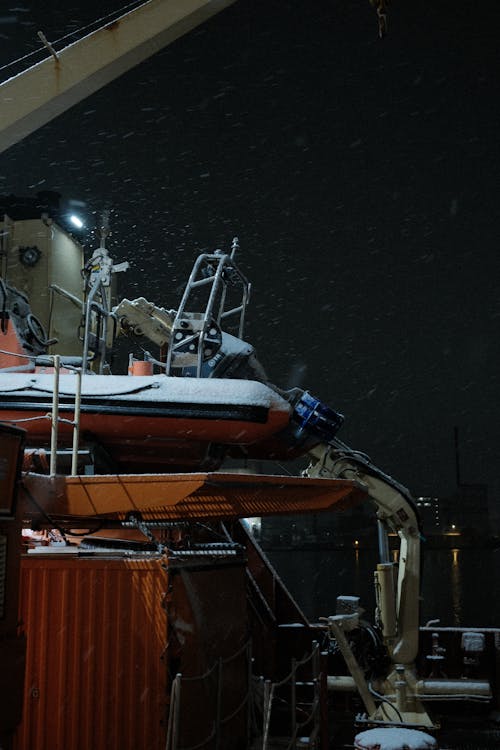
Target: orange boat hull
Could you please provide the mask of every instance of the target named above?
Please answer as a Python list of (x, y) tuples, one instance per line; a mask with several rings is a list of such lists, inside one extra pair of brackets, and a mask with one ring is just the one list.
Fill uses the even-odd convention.
[[(80, 446), (99, 445), (122, 470), (126, 468), (153, 470), (162, 466), (214, 468), (220, 464), (225, 448), (254, 446), (271, 439), (289, 425), (291, 409), (288, 403), (267, 386), (252, 381), (194, 380), (159, 377), (96, 376), (85, 379), (82, 394), (80, 417)], [(0, 420), (23, 427), (27, 432), (27, 445), (36, 448), (48, 448), (51, 441), (52, 377), (36, 375), (18, 377), (20, 387), (16, 387), (16, 378), (12, 374), (7, 381), (0, 378)], [(75, 376), (61, 376), (59, 405), (58, 446), (67, 448), (72, 444), (75, 407)]]

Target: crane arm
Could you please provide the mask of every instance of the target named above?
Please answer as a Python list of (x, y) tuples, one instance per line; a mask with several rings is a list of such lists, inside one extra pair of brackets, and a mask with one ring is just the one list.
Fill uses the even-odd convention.
[(149, 0), (116, 20), (59, 51), (55, 52), (41, 62), (0, 84), (0, 153), (35, 131), (60, 114), (157, 52), (170, 43), (234, 2), (234, 0)]
[(383, 631), (393, 663), (411, 665), (416, 658), (418, 647), (420, 570), (420, 537), (419, 522), (414, 503), (408, 490), (375, 466), (365, 455), (351, 449), (336, 438), (331, 443), (318, 445), (310, 451), (311, 462), (305, 472), (306, 476), (351, 479), (355, 479), (368, 494), (376, 508), (378, 518), (383, 528), (397, 533), (400, 538), (398, 576), (394, 597), (392, 614), (388, 601), (381, 610)]

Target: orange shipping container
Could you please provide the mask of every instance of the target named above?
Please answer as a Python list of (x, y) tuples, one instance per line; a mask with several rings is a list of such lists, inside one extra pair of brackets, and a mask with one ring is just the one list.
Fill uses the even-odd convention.
[(164, 749), (166, 740), (167, 702), (167, 680), (165, 654), (167, 639), (167, 618), (163, 604), (168, 582), (167, 573), (158, 557), (145, 560), (94, 557), (85, 559), (61, 555), (30, 554), (22, 560), (20, 612), (28, 639), (23, 718), (15, 738), (14, 750), (111, 750)]

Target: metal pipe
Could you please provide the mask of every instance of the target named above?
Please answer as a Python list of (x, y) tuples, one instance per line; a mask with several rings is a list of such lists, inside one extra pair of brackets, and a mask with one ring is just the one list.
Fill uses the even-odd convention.
[(357, 689), (356, 684), (352, 676), (348, 675), (327, 675), (327, 687), (328, 691), (337, 692), (356, 692)]
[(425, 679), (419, 680), (416, 684), (416, 692), (418, 696), (425, 700), (442, 699), (468, 699), (480, 699), (487, 700), (491, 699), (491, 687), (488, 680), (447, 679), (447, 677), (442, 679)]
[(83, 301), (76, 296), (56, 284), (52, 284), (48, 287), (51, 292), (55, 291), (56, 292), (63, 297), (67, 299), (77, 306), (83, 313), (85, 306)]
[(400, 713), (403, 714), (407, 711), (407, 685), (405, 677), (405, 667), (397, 664), (395, 670), (397, 674), (397, 678), (395, 682), (396, 706)]
[(74, 411), (73, 430), (72, 461), (71, 468), (71, 475), (76, 477), (77, 473), (79, 440), (80, 422), (81, 394), (82, 380), (82, 370), (77, 368), (76, 372), (77, 384), (76, 382)]
[(336, 640), (343, 657), (350, 672), (356, 684), (357, 689), (364, 704), (367, 713), (371, 716), (376, 712), (376, 706), (374, 700), (370, 692), (364, 675), (353, 653), (339, 622), (336, 621), (335, 616), (328, 618), (328, 624)]
[(328, 704), (328, 695), (327, 697), (328, 687), (327, 681), (328, 679), (327, 674), (328, 652), (324, 651), (320, 653), (320, 664), (319, 687), (319, 714), (320, 736), (320, 750), (328, 750), (330, 744), (329, 739)]
[(292, 658), (291, 681), (290, 687), (291, 693), (290, 707), (291, 711), (291, 735), (292, 739), (290, 747), (294, 750), (296, 749), (297, 720), (296, 715), (296, 677), (297, 663), (295, 658)]
[(221, 722), (222, 700), (223, 667), (223, 660), (219, 656), (217, 670), (217, 686), (216, 709), (215, 736), (215, 749), (219, 750), (221, 741)]
[(391, 640), (397, 637), (396, 593), (395, 588), (395, 569), (393, 563), (379, 563), (375, 573), (377, 584), (377, 602), (379, 610), (379, 614), (382, 624), (382, 630), (384, 638)]
[(246, 750), (249, 750), (251, 743), (251, 728), (252, 706), (252, 702), (251, 698), (252, 694), (252, 643), (249, 639), (246, 649), (247, 669), (247, 715)]
[(178, 746), (179, 727), (180, 705), (181, 681), (182, 677), (181, 673), (177, 673), (172, 684), (171, 695), (171, 701), (167, 731), (166, 746), (166, 750), (177, 750)]
[(272, 686), (271, 682), (268, 678), (264, 683), (263, 708), (263, 733), (262, 750), (268, 750), (268, 743), (272, 697)]
[(319, 643), (316, 641), (312, 641), (312, 671), (313, 677), (318, 678), (320, 671), (320, 656)]
[(379, 552), (379, 559), (380, 563), (390, 563), (390, 558), (389, 541), (388, 539), (387, 528), (384, 522), (381, 521), (381, 519), (377, 519), (378, 544)]
[(59, 411), (59, 385), (60, 363), (60, 355), (54, 355), (53, 359), (54, 371), (53, 397), (52, 402), (51, 425), (51, 442), (50, 465), (50, 475), (55, 476), (57, 468), (57, 455), (58, 433)]

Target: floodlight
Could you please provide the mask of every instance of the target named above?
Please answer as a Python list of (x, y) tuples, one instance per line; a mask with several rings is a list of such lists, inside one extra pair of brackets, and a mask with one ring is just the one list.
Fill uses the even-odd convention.
[(71, 223), (77, 228), (79, 229), (83, 228), (83, 223), (81, 219), (77, 216), (75, 215), (71, 215), (70, 218)]

